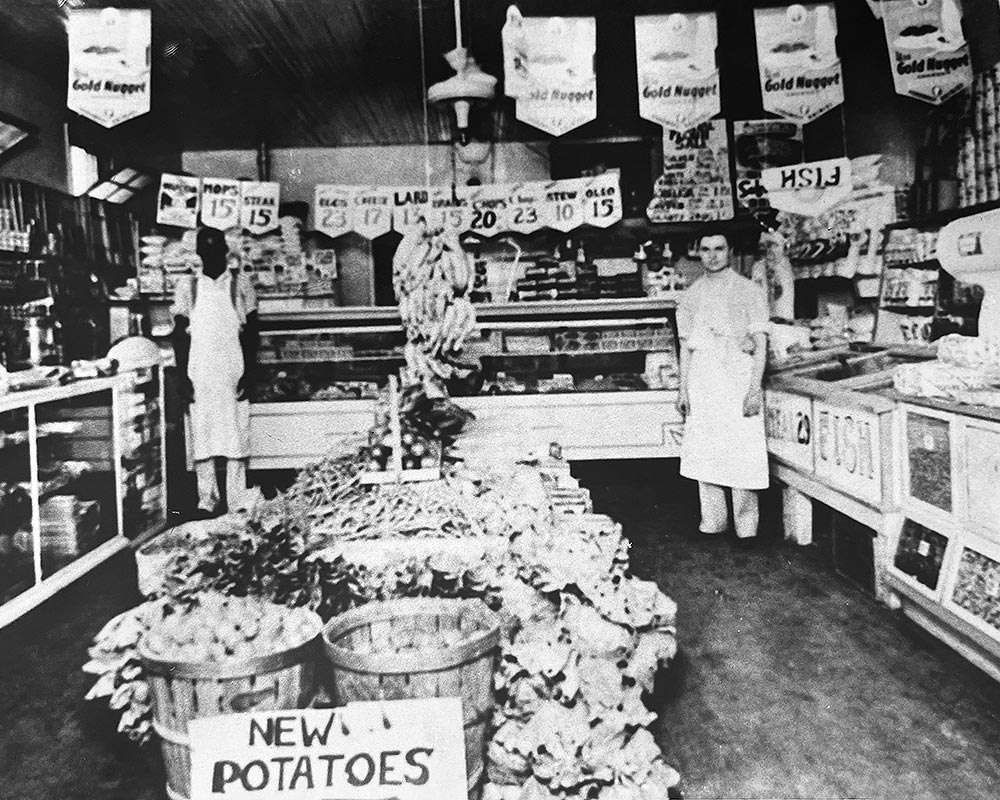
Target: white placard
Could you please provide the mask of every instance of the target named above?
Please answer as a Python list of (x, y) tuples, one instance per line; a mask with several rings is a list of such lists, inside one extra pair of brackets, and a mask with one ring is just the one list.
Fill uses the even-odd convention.
[(844, 103), (844, 93), (841, 66), (836, 49), (837, 26), (834, 5), (830, 3), (808, 5), (796, 4), (787, 7), (759, 8), (754, 10), (759, 73), (764, 110), (805, 125)]
[(717, 36), (717, 21), (714, 13), (694, 14), (677, 13), (657, 16), (636, 16), (635, 21), (636, 53), (640, 116), (657, 123), (670, 130), (685, 131), (718, 115), (721, 110), (719, 74), (716, 62)]
[(562, 179), (546, 186), (543, 204), (540, 211), (544, 225), (557, 231), (568, 232), (580, 226), (583, 221), (583, 194), (587, 179)]
[(69, 59), (67, 103), (69, 109), (109, 129), (150, 111), (150, 84), (151, 11), (144, 9), (72, 9), (68, 10), (67, 29)]
[(653, 222), (664, 223), (702, 221), (713, 221), (732, 218), (734, 214), (734, 202), (729, 160), (729, 138), (725, 120), (711, 120), (683, 132), (665, 129), (663, 140), (663, 171), (654, 183), (653, 196), (647, 208), (647, 216)]
[(762, 185), (766, 189), (771, 206), (779, 210), (804, 215), (819, 215), (850, 197), (853, 189), (851, 161), (845, 157), (763, 170), (761, 179)]
[(161, 177), (160, 188), (157, 201), (157, 224), (196, 229), (199, 215), (200, 185), (200, 178), (164, 173)]
[(510, 231), (525, 234), (536, 232), (544, 227), (540, 210), (545, 193), (545, 184), (534, 182), (529, 182), (512, 187), (508, 196), (506, 228)]
[(430, 197), (429, 187), (423, 187), (397, 187), (392, 190), (392, 225), (394, 230), (404, 235), (415, 227), (426, 223)]
[(617, 172), (603, 174), (587, 180), (583, 188), (580, 200), (581, 206), (581, 223), (600, 228), (606, 228), (620, 221), (623, 215), (623, 205), (620, 184), (620, 178)]
[(812, 401), (809, 397), (786, 392), (768, 389), (765, 393), (765, 426), (768, 451), (784, 461), (808, 474), (814, 471)]
[(877, 506), (882, 502), (882, 466), (881, 462), (879, 416), (865, 411), (840, 407), (819, 401), (813, 401), (815, 469), (816, 475), (849, 494)]
[(463, 232), (467, 230), (472, 220), (472, 215), (467, 195), (454, 189), (450, 186), (436, 186), (431, 188), (429, 206), (426, 210), (428, 224), (433, 229), (441, 228)]
[(279, 227), (278, 211), (280, 200), (280, 184), (276, 182), (241, 182), (240, 226), (252, 234), (259, 235), (269, 232)]
[(392, 214), (394, 190), (389, 187), (372, 186), (355, 188), (353, 195), (353, 204), (354, 208), (353, 227), (355, 232), (364, 237), (373, 240), (389, 232), (392, 228)]
[(332, 238), (354, 231), (354, 200), (355, 187), (332, 185), (316, 185), (314, 199), (314, 223), (315, 229)]
[(224, 231), (237, 227), (239, 220), (239, 214), (241, 203), (241, 188), (240, 181), (226, 178), (202, 178), (201, 185), (200, 217), (202, 225)]
[(511, 186), (506, 184), (485, 184), (477, 187), (467, 187), (464, 191), (468, 200), (469, 212), (466, 228), (468, 232), (487, 238), (509, 231), (509, 222), (508, 205), (510, 200)]
[(349, 704), (345, 709), (314, 709), (232, 714), (191, 720), (188, 727), (191, 738), (191, 800), (385, 800), (390, 797), (399, 800), (468, 800), (461, 698), (437, 698)]

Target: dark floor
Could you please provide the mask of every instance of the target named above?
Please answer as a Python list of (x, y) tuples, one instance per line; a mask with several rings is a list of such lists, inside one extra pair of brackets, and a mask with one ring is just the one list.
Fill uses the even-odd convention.
[[(575, 471), (592, 491), (597, 508), (620, 520), (632, 541), (632, 569), (642, 577), (655, 578), (679, 604), (681, 653), (660, 684), (658, 737), (670, 761), (683, 774), (687, 798), (907, 798), (911, 800), (994, 800), (1000, 796), (1000, 686), (944, 647), (922, 635), (827, 568), (814, 548), (800, 549), (772, 540), (764, 550), (748, 553), (735, 550), (730, 541), (703, 540), (695, 531), (696, 512), (693, 488), (676, 477), (676, 467), (637, 463), (579, 466)], [(143, 753), (115, 734), (111, 715), (82, 700), (91, 680), (79, 671), (89, 638), (113, 615), (137, 602), (132, 563), (126, 552), (0, 635), (0, 800), (155, 800), (162, 782), (155, 748)], [(763, 528), (774, 537), (776, 512), (770, 509)]]

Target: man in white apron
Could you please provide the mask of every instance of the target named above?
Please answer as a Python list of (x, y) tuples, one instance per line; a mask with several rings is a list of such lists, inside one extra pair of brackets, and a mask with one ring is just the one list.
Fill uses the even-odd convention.
[(726, 532), (729, 522), (724, 488), (731, 488), (736, 533), (742, 545), (755, 543), (759, 519), (757, 491), (768, 487), (769, 479), (764, 426), (762, 381), (767, 349), (766, 333), (769, 315), (766, 296), (760, 287), (731, 269), (731, 247), (725, 235), (703, 236), (699, 246), (703, 275), (684, 292), (677, 311), (677, 325), (681, 343), (680, 386), (678, 408), (685, 420), (680, 473), (698, 482), (701, 511), (700, 531), (708, 535)]
[(226, 459), (227, 505), (233, 511), (246, 499), (246, 462), (249, 456), (249, 379), (256, 362), (258, 339), (256, 297), (251, 283), (239, 270), (227, 268), (228, 247), (223, 232), (209, 228), (198, 230), (197, 252), (202, 262), (202, 272), (191, 281), (178, 285), (172, 310), (175, 321), (174, 342), (182, 398), (190, 403), (189, 430), (198, 488), (198, 517), (212, 516), (217, 513), (220, 500), (216, 476), (216, 458)]

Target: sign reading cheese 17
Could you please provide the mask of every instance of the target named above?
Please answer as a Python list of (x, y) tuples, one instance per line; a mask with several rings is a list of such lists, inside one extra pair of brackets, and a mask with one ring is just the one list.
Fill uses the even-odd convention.
[(880, 444), (880, 420), (878, 415), (865, 411), (836, 406), (816, 400), (813, 405), (815, 432), (815, 473), (829, 483), (868, 503), (880, 506), (882, 499), (882, 470)]

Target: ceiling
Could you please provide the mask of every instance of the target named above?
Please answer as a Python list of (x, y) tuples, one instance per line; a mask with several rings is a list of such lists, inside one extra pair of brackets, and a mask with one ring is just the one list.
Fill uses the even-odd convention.
[[(64, 18), (68, 7), (150, 7), (153, 14), (153, 120), (124, 124), (116, 135), (153, 127), (160, 137), (168, 135), (182, 149), (251, 148), (264, 139), (273, 147), (448, 141), (451, 137), (450, 117), (433, 107), (427, 113), (425, 133), (424, 86), (452, 76), (441, 54), (454, 46), (453, 0), (150, 0), (130, 3), (111, 0), (0, 0), (0, 39), (4, 44), (3, 57), (62, 86), (65, 82), (67, 56)], [(518, 6), (525, 15), (597, 15), (601, 81), (634, 71), (630, 25), (635, 14), (717, 6), (713, 0), (520, 0)], [(502, 60), (500, 32), (510, 0), (462, 0), (465, 44), (487, 72), (500, 77)], [(541, 138), (537, 131), (514, 120), (511, 100), (494, 100), (493, 114), (481, 114), (472, 121), (476, 134), (501, 140)], [(634, 93), (599, 90), (600, 117), (615, 120), (619, 133), (651, 130), (636, 117)], [(622, 110), (608, 106), (628, 101)], [(605, 127), (590, 133), (609, 133)]]

